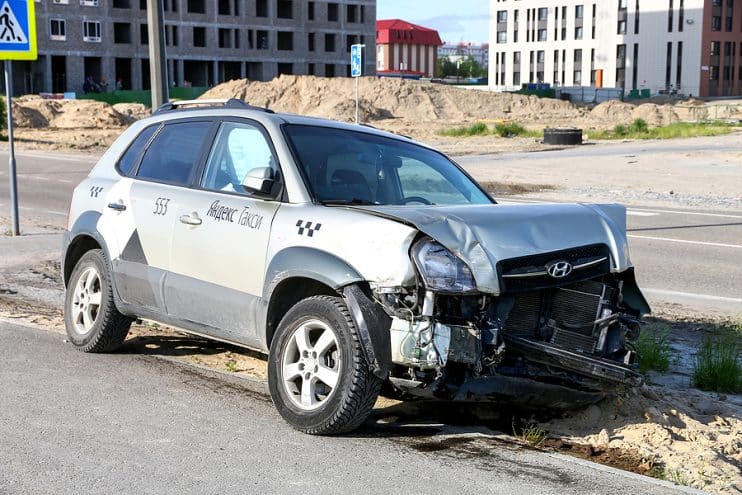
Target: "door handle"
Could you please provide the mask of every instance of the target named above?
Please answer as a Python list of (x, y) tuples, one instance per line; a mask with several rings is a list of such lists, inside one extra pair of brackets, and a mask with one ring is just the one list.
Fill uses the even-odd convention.
[(199, 225), (203, 222), (202, 221), (198, 216), (194, 216), (195, 214), (195, 213), (191, 215), (181, 215), (180, 218), (180, 222), (189, 225), (195, 226)]
[(111, 209), (121, 212), (126, 210), (126, 206), (122, 203), (110, 203), (106, 206)]

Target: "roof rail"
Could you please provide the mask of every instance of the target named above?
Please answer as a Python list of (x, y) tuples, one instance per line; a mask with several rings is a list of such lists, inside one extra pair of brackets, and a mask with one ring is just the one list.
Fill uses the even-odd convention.
[(272, 110), (265, 108), (253, 106), (243, 100), (235, 98), (231, 98), (227, 99), (205, 99), (187, 100), (171, 101), (164, 104), (157, 108), (153, 115), (175, 110), (190, 106), (221, 106), (225, 108), (247, 109), (258, 110), (270, 113), (274, 113)]

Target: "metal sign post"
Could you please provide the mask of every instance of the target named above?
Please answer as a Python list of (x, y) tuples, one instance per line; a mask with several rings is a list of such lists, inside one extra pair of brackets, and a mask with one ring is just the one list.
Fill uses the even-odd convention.
[(12, 99), (12, 60), (37, 60), (36, 24), (35, 17), (34, 0), (4, 0), (0, 5), (0, 59), (4, 60), (7, 120), (9, 149), (9, 177), (12, 225), (11, 232), (14, 237), (20, 234), (18, 209), (17, 178), (13, 134)]
[(351, 46), (351, 75), (355, 80), (355, 96), (356, 100), (355, 119), (355, 123), (359, 125), (359, 81), (363, 71), (363, 61), (362, 52), (365, 45), (363, 44), (355, 44)]
[(151, 103), (153, 112), (163, 104), (169, 102), (169, 83), (167, 69), (167, 61), (165, 52), (163, 2), (160, 0), (147, 0), (147, 10), (150, 65), (151, 95), (152, 95)]

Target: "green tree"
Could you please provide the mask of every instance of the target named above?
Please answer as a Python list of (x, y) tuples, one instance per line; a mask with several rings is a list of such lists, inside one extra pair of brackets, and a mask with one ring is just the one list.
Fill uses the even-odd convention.
[(463, 78), (478, 77), (482, 77), (486, 76), (486, 70), (471, 56), (461, 57), (457, 62), (453, 62), (449, 57), (442, 57), (438, 59), (437, 68), (436, 75), (441, 78), (450, 77), (459, 77)]

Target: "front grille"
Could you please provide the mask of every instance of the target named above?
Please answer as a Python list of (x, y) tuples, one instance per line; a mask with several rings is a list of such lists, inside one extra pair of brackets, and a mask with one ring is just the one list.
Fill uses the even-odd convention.
[[(597, 278), (610, 272), (610, 252), (607, 246), (602, 244), (594, 244), (570, 249), (504, 260), (499, 262), (497, 266), (502, 291), (512, 293), (538, 290), (553, 287), (561, 287), (570, 285), (578, 282)], [(557, 260), (564, 260), (570, 262), (573, 266), (597, 262), (582, 269), (575, 269), (567, 276), (563, 278), (553, 278), (544, 272), (547, 264)], [(532, 275), (536, 273), (541, 273), (541, 275)]]
[(598, 339), (598, 333), (593, 322), (600, 317), (600, 312), (605, 301), (613, 298), (613, 288), (598, 281), (590, 280), (570, 285), (566, 287), (547, 289), (515, 294), (515, 302), (506, 321), (504, 330), (506, 334), (531, 340), (541, 340), (570, 351), (584, 353), (593, 353)]

